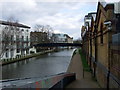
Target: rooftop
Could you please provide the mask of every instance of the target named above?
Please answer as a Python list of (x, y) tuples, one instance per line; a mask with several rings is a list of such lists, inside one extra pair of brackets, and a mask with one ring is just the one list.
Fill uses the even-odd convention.
[(15, 22), (4, 21), (0, 20), (0, 24), (5, 25), (15, 26), (20, 27), (26, 28), (30, 28), (30, 27), (19, 23)]

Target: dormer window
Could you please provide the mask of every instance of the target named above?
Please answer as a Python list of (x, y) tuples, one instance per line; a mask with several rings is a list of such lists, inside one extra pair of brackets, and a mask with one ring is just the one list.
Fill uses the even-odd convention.
[(24, 31), (24, 29), (20, 30), (23, 31)]
[(8, 27), (5, 27), (5, 29), (8, 29)]

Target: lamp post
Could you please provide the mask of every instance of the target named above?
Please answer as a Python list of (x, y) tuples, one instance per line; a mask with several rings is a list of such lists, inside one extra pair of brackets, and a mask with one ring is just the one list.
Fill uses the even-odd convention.
[(95, 25), (94, 28), (94, 32), (95, 42), (94, 40), (95, 44), (95, 57), (94, 66), (94, 70), (93, 74), (95, 78), (96, 76), (96, 70), (97, 58), (97, 25)]
[(90, 70), (91, 68), (91, 64), (92, 52), (92, 35), (91, 30), (89, 24), (89, 22), (86, 22), (88, 26), (88, 52), (89, 60)]

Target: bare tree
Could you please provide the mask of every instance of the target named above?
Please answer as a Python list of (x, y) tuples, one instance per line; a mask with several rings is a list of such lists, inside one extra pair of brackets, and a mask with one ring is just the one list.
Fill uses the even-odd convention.
[(36, 32), (45, 32), (44, 27), (43, 25), (36, 24), (34, 28)]
[(49, 41), (49, 42), (53, 42), (52, 38), (53, 34), (53, 29), (50, 25), (46, 25), (45, 27), (46, 29), (47, 37)]
[(37, 24), (37, 26), (36, 24), (34, 28), (36, 32), (41, 32), (41, 36), (40, 37), (39, 35), (35, 37), (39, 37), (39, 40), (43, 39), (42, 40), (41, 42), (44, 42), (42, 43), (47, 42), (47, 43), (51, 42), (53, 31), (52, 27), (49, 25), (44, 25), (46, 26), (42, 25)]
[(0, 58), (1, 59), (6, 51), (11, 48), (12, 48), (13, 45), (12, 45), (14, 37), (14, 35), (18, 35), (16, 34), (20, 33), (20, 29), (19, 31), (17, 26), (18, 22), (18, 21), (13, 18), (15, 17), (11, 17), (6, 21), (8, 22), (1, 21), (1, 24), (4, 23), (8, 24), (6, 26), (2, 28), (1, 33), (1, 39), (0, 43), (1, 45)]

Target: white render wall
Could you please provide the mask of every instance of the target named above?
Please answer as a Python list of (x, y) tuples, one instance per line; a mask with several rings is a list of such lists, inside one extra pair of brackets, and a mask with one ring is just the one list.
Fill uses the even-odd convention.
[[(23, 52), (23, 54), (26, 54), (26, 51), (23, 51), (23, 49), (20, 49), (20, 52), (19, 53), (17, 53), (17, 47), (16, 46), (17, 46), (17, 43), (16, 42), (12, 46), (9, 46), (12, 47), (12, 50), (9, 48), (8, 51), (4, 52), (4, 55), (3, 56), (2, 59), (6, 59), (6, 58), (15, 58), (16, 57), (16, 55), (21, 55), (22, 53)], [(30, 31), (29, 31), (29, 28), (18, 27), (21, 33), (14, 33), (12, 34), (14, 38), (13, 39), (16, 40), (16, 36), (18, 34), (19, 35), (19, 37), (21, 40), (22, 36), (24, 36), (24, 41), (27, 40), (27, 36), (28, 36), (28, 40), (29, 40), (29, 42), (28, 42), (28, 48), (30, 46)], [(8, 26), (8, 25), (0, 25), (0, 37), (2, 37), (2, 31), (6, 26)], [(0, 53), (2, 49), (2, 43), (0, 43)], [(23, 47), (26, 47), (27, 44), (25, 43), (23, 44), (23, 46), (22, 46), (22, 43), (21, 46), (23, 48)], [(8, 57), (6, 57), (6, 53), (8, 55)], [(2, 38), (0, 38), (0, 40), (2, 40)], [(22, 30), (24, 30), (23, 32)], [(21, 42), (20, 42), (21, 43)], [(28, 49), (29, 50), (29, 49)], [(29, 51), (28, 51), (29, 52)]]

